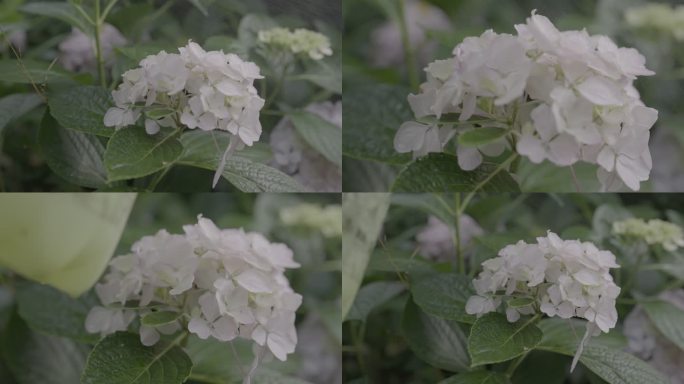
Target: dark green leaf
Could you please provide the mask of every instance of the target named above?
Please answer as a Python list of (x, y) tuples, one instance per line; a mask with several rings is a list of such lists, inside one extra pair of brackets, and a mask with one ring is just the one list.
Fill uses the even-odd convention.
[(472, 327), (468, 342), (468, 348), (472, 361), (473, 366), (496, 363), (507, 361), (531, 350), (541, 341), (542, 331), (527, 318), (514, 323), (509, 323), (504, 315), (497, 313), (489, 313), (479, 318)]
[(300, 136), (312, 147), (330, 161), (338, 166), (342, 166), (342, 130), (338, 127), (316, 115), (308, 112), (300, 111), (288, 114)]
[(411, 287), (411, 291), (415, 302), (427, 313), (441, 318), (459, 321), (468, 323), (472, 323), (476, 320), (474, 316), (466, 314), (465, 309), (465, 305), (468, 299), (473, 293), (471, 279), (463, 275), (453, 274), (436, 273), (420, 276), (418, 280), (414, 282)]
[(204, 16), (208, 16), (209, 14), (206, 7), (203, 5), (201, 0), (189, 0), (190, 3), (201, 12)]
[(459, 374), (439, 382), (439, 384), (509, 384), (510, 382), (508, 378), (505, 374), (499, 372), (481, 371), (469, 372)]
[(104, 156), (104, 161), (110, 181), (122, 180), (146, 176), (170, 166), (179, 159), (183, 151), (182, 145), (176, 138), (175, 131), (168, 129), (163, 129), (155, 135), (148, 135), (141, 127), (133, 126), (117, 130), (108, 143)]
[(42, 98), (36, 94), (32, 93), (27, 93), (25, 94), (13, 94), (0, 98), (0, 134), (1, 134), (6, 125), (10, 123), (13, 120), (25, 114), (42, 103)]
[(436, 194), (392, 194), (392, 204), (406, 207), (419, 209), (438, 218), (447, 225), (454, 229), (456, 220), (454, 215), (453, 196), (443, 196)]
[(31, 331), (18, 315), (14, 313), (3, 335), (1, 348), (4, 361), (18, 384), (55, 384), (78, 383), (80, 375), (86, 360), (87, 348), (68, 339), (40, 334)]
[(64, 337), (87, 343), (94, 343), (99, 339), (99, 335), (91, 334), (85, 330), (85, 320), (90, 309), (97, 302), (90, 297), (85, 295), (78, 299), (72, 298), (64, 293), (49, 286), (35, 283), (23, 282), (16, 285), (16, 298), (18, 306), (18, 313), (32, 329), (51, 335)]
[(31, 14), (55, 18), (65, 22), (87, 34), (91, 33), (93, 29), (92, 25), (78, 12), (74, 5), (67, 2), (60, 3), (56, 2), (32, 2), (21, 6), (21, 11)]
[(348, 314), (345, 320), (358, 320), (365, 321), (370, 312), (396, 296), (405, 289), (404, 284), (399, 282), (385, 281), (380, 281), (367, 284), (360, 289)]
[(535, 302), (536, 301), (532, 298), (514, 298), (516, 299), (512, 299), (507, 302), (508, 307), (516, 308), (521, 307), (527, 306)]
[(0, 60), (0, 82), (29, 84), (33, 83), (37, 85), (46, 83), (59, 82), (73, 82), (69, 73), (63, 70), (52, 67), (50, 63), (41, 61), (26, 59), (17, 60), (13, 59)]
[(193, 363), (183, 350), (177, 346), (161, 341), (151, 347), (145, 347), (141, 343), (137, 334), (118, 332), (105, 338), (98, 343), (89, 355), (81, 380), (82, 384), (134, 384), (153, 383), (176, 384), (184, 383), (190, 374)]
[(149, 313), (142, 317), (141, 322), (142, 325), (153, 327), (161, 326), (175, 322), (182, 314), (178, 312), (158, 311)]
[(58, 121), (61, 126), (91, 134), (108, 137), (113, 135), (115, 131), (113, 127), (106, 127), (104, 124), (104, 116), (108, 109), (113, 106), (113, 102), (110, 92), (102, 87), (92, 86), (80, 86), (64, 89), (50, 94), (48, 102), (52, 116)]
[(402, 87), (383, 85), (373, 85), (345, 91), (343, 102), (343, 153), (347, 156), (355, 158), (380, 161), (397, 164), (404, 164), (410, 161), (410, 155), (397, 153), (394, 148), (394, 137), (400, 126), (405, 122), (413, 119), (413, 115), (407, 101), (408, 90)]
[(48, 165), (57, 175), (74, 184), (91, 188), (100, 188), (107, 184), (107, 174), (103, 163), (104, 147), (96, 136), (74, 130), (62, 128), (47, 111), (43, 118), (39, 132), (38, 141), (43, 155)]
[(156, 120), (160, 119), (173, 114), (175, 110), (169, 108), (163, 107), (153, 107), (155, 108), (150, 108), (146, 110), (145, 109), (145, 114), (148, 118)]
[(467, 339), (457, 322), (443, 319), (424, 313), (410, 298), (406, 304), (401, 324), (402, 332), (413, 352), (421, 359), (438, 368), (454, 372), (465, 371), (469, 369), (469, 360), (466, 345)]
[(480, 128), (476, 128), (459, 134), (458, 139), (458, 144), (468, 147), (478, 147), (492, 142), (504, 136), (508, 133), (507, 129), (495, 127), (484, 127)]
[(410, 164), (399, 173), (392, 188), (393, 192), (467, 192), (472, 191), (483, 182), (479, 190), (483, 192), (499, 193), (504, 192), (519, 192), (520, 190), (516, 182), (507, 171), (501, 170), (496, 173), (497, 165), (483, 162), (475, 171), (461, 171), (455, 156), (444, 153), (432, 153), (427, 156), (418, 159)]

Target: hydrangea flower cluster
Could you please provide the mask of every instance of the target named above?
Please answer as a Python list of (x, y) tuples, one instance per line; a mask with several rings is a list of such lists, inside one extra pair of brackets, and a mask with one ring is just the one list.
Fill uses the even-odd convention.
[(680, 247), (684, 247), (684, 232), (680, 226), (669, 222), (658, 219), (654, 219), (647, 221), (635, 218), (631, 218), (613, 223), (613, 233), (617, 235), (640, 238), (650, 245), (660, 244), (666, 251), (675, 251)]
[(295, 29), (292, 31), (286, 28), (278, 27), (259, 31), (258, 36), (259, 41), (263, 43), (284, 48), (289, 50), (294, 54), (298, 54), (302, 53), (314, 60), (320, 60), (327, 56), (331, 56), (333, 53), (330, 41), (328, 37), (320, 33), (302, 28)]
[[(69, 36), (60, 43), (58, 47), (60, 52), (59, 60), (61, 65), (65, 68), (72, 71), (87, 70), (93, 70), (96, 68), (95, 41), (93, 37), (84, 33), (79, 29), (73, 28)], [(103, 58), (107, 63), (111, 63), (114, 56), (114, 48), (125, 45), (127, 41), (117, 28), (107, 23), (104, 23), (100, 35), (100, 42), (102, 50)]]
[[(454, 230), (436, 216), (430, 215), (427, 223), (416, 235), (416, 240), (418, 244), (419, 254), (427, 259), (439, 262), (446, 262), (453, 258), (455, 251)], [(460, 232), (461, 248), (466, 248), (474, 237), (481, 235), (485, 232), (472, 217), (466, 214), (461, 214), (459, 217), (459, 226)]]
[[(139, 330), (142, 344), (154, 345), (162, 334), (171, 334), (185, 329), (203, 339), (212, 337), (221, 341), (230, 341), (237, 337), (252, 340), (260, 346), (266, 346), (279, 360), (286, 360), (288, 354), (294, 351), (297, 340), (295, 325), (295, 312), (302, 302), (302, 296), (292, 290), (284, 273), (285, 269), (300, 267), (293, 259), (293, 253), (285, 244), (271, 243), (260, 233), (245, 232), (241, 229), (220, 229), (210, 220), (199, 216), (197, 224), (184, 226), (184, 234), (171, 234), (163, 230), (152, 236), (143, 237), (132, 246), (132, 253), (111, 259), (109, 272), (95, 288), (97, 295), (104, 306), (94, 307), (88, 315), (85, 326), (88, 332), (105, 335), (126, 330), (136, 317), (143, 319)], [(176, 319), (161, 326), (153, 327), (144, 324), (145, 316), (157, 312), (172, 312)]]
[[(652, 162), (648, 146), (650, 129), (657, 119), (658, 111), (644, 106), (633, 83), (637, 76), (655, 74), (645, 67), (645, 59), (636, 49), (619, 47), (606, 36), (588, 34), (586, 30), (560, 32), (546, 17), (532, 13), (526, 24), (516, 25), (517, 35), (498, 34), (489, 29), (478, 37), (468, 37), (454, 49), (452, 58), (436, 61), (426, 66), (427, 82), (421, 85), (421, 93), (409, 95), (408, 101), (418, 121), (403, 123), (396, 135), (394, 145), (398, 152), (413, 152), (415, 158), (431, 152), (442, 152), (448, 141), (456, 135), (483, 127), (500, 129), (501, 134), (498, 139), (476, 147), (457, 144), (458, 165), (465, 170), (473, 170), (483, 162), (483, 155), (497, 156), (510, 149), (536, 163), (547, 160), (559, 166), (569, 166), (581, 161), (599, 165), (597, 175), (605, 190), (621, 189), (624, 184), (632, 190), (639, 190), (640, 182), (649, 179)], [(459, 113), (458, 120), (442, 118), (448, 113)], [(480, 117), (479, 121), (468, 121), (474, 116)]]
[(628, 8), (625, 13), (625, 19), (628, 25), (637, 28), (641, 28), (659, 31), (670, 34), (678, 41), (684, 41), (684, 5), (673, 6), (662, 3), (649, 3), (641, 6), (637, 6)]
[(593, 243), (574, 240), (563, 240), (554, 233), (549, 231), (546, 237), (539, 237), (536, 244), (528, 244), (523, 241), (504, 247), (496, 258), (489, 259), (482, 263), (483, 270), (473, 283), (477, 294), (470, 297), (466, 304), (466, 312), (480, 316), (486, 313), (495, 311), (506, 298), (506, 315), (509, 322), (515, 322), (523, 315), (531, 315), (541, 312), (551, 317), (556, 316), (566, 319), (580, 316), (588, 321), (585, 335), (579, 347), (572, 365), (573, 369), (578, 360), (584, 343), (590, 335), (596, 335), (614, 328), (617, 321), (616, 301), (621, 289), (614, 283), (610, 272), (610, 268), (620, 268), (611, 252), (599, 250)]

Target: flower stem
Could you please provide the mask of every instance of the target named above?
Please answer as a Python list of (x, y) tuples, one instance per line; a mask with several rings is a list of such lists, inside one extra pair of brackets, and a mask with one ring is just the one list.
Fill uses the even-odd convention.
[(98, 70), (98, 76), (102, 87), (107, 88), (105, 74), (104, 62), (103, 58), (100, 38), (103, 21), (101, 18), (100, 7), (100, 0), (95, 0), (95, 21), (94, 30), (95, 36), (96, 54), (96, 58)]
[(460, 193), (455, 193), (455, 208), (456, 212), (455, 219), (454, 242), (456, 253), (457, 271), (461, 274), (465, 274), (465, 262), (461, 244), (460, 217), (462, 213), (461, 208), (461, 198)]
[(410, 85), (413, 90), (417, 90), (419, 86), (419, 75), (416, 60), (415, 53), (411, 45), (405, 9), (405, 0), (398, 0), (399, 11), (398, 18), (402, 43), (404, 50), (405, 61)]
[(467, 195), (463, 201), (460, 212), (458, 212), (459, 215), (462, 214), (476, 193), (481, 189), (499, 173), (503, 170), (510, 164), (518, 157), (518, 153), (513, 153), (510, 157), (503, 162), (491, 173), (483, 180), (475, 186), (475, 188)]

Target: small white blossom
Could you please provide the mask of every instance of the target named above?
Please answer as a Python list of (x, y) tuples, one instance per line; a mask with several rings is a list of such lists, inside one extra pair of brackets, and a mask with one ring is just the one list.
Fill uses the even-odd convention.
[(304, 53), (310, 58), (314, 60), (320, 60), (327, 56), (331, 56), (333, 53), (329, 38), (321, 33), (301, 28), (296, 29), (292, 31), (286, 28), (277, 27), (272, 29), (259, 31), (258, 36), (259, 41), (266, 44), (285, 48), (296, 54)]
[[(482, 127), (498, 127), (506, 130), (504, 137), (476, 148), (458, 144), (456, 150), (459, 166), (468, 171), (476, 168), (483, 162), (483, 156), (500, 156), (507, 148), (527, 157), (535, 164), (547, 160), (559, 166), (569, 166), (581, 161), (598, 165), (597, 176), (606, 191), (627, 188), (638, 190), (642, 181), (648, 180), (652, 164), (648, 143), (651, 129), (658, 116), (658, 111), (644, 106), (633, 83), (637, 76), (654, 75), (645, 66), (645, 58), (635, 49), (618, 47), (606, 36), (589, 34), (585, 31), (559, 31), (546, 17), (533, 13), (526, 24), (516, 25), (517, 35), (498, 34), (489, 29), (478, 37), (468, 37), (453, 50), (453, 57), (433, 62), (426, 67), (427, 81), (421, 85), (419, 94), (408, 95), (408, 101), (418, 122), (405, 122), (396, 134), (394, 145), (398, 152), (413, 152), (415, 158), (433, 152), (443, 152), (452, 137)], [(444, 114), (459, 113), (458, 120), (440, 121)], [(473, 115), (481, 121), (472, 122)]]
[(652, 30), (670, 34), (678, 41), (684, 41), (684, 5), (673, 6), (665, 3), (647, 3), (643, 5), (631, 7), (625, 11), (625, 19), (628, 25), (636, 28)]
[[(152, 236), (145, 236), (133, 245), (131, 254), (115, 257), (110, 263), (110, 269), (95, 289), (103, 305), (95, 307), (89, 312), (85, 325), (88, 332), (106, 335), (118, 331), (125, 330), (134, 319), (155, 311), (167, 311), (180, 313), (178, 321), (158, 327), (140, 326), (141, 343), (152, 346), (159, 340), (160, 334), (171, 334), (185, 329), (203, 339), (212, 337), (221, 341), (228, 341), (238, 337), (253, 340), (256, 344), (267, 347), (278, 359), (283, 360), (294, 351), (297, 340), (294, 323), (296, 310), (301, 305), (302, 297), (291, 289), (284, 273), (285, 269), (298, 267), (289, 248), (283, 244), (270, 243), (262, 234), (246, 232), (240, 229), (219, 229), (211, 220), (199, 217), (197, 224), (185, 226), (183, 235), (171, 234), (163, 230)], [(122, 307), (136, 300), (135, 310)]]
[[(517, 321), (521, 314), (533, 314), (541, 312), (551, 317), (556, 316), (563, 318), (579, 317), (588, 320), (586, 334), (579, 347), (572, 365), (573, 370), (579, 358), (585, 341), (589, 336), (607, 332), (617, 324), (616, 299), (621, 289), (614, 283), (609, 269), (619, 267), (615, 261), (615, 257), (611, 252), (599, 250), (593, 243), (561, 239), (555, 234), (549, 231), (547, 237), (539, 237), (536, 244), (528, 244), (523, 241), (505, 247), (499, 252), (499, 256), (482, 263), (483, 270), (473, 282), (477, 295), (470, 297), (466, 305), (466, 313), (480, 315), (494, 311), (505, 301), (507, 319), (511, 322)], [(527, 299), (530, 304), (510, 306), (511, 299)]]
[(291, 226), (301, 226), (320, 231), (324, 236), (329, 238), (342, 236), (342, 209), (340, 205), (328, 205), (323, 207), (313, 204), (306, 203), (288, 207), (282, 208), (279, 213), (280, 220), (286, 225)]
[[(427, 225), (420, 230), (416, 237), (418, 243), (419, 253), (425, 258), (438, 261), (446, 261), (454, 257), (455, 252), (454, 241), (454, 230), (435, 216), (429, 216)], [(459, 216), (460, 239), (463, 248), (467, 247), (470, 243), (473, 237), (482, 235), (484, 232), (477, 222), (469, 215), (464, 214)]]
[(684, 246), (684, 232), (679, 225), (658, 219), (654, 219), (647, 221), (635, 218), (631, 218), (613, 223), (613, 233), (619, 235), (640, 238), (650, 245), (658, 244), (668, 251), (675, 251), (679, 248)]

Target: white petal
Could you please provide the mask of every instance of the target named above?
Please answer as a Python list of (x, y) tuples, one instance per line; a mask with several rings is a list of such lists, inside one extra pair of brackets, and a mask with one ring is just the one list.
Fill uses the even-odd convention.
[(546, 157), (546, 151), (541, 141), (537, 138), (533, 136), (528, 134), (524, 134), (518, 141), (516, 145), (516, 149), (518, 153), (529, 158), (531, 162), (538, 164), (542, 162)]
[(269, 350), (273, 353), (275, 357), (284, 362), (287, 358), (287, 354), (294, 352), (295, 345), (292, 341), (287, 338), (275, 333), (269, 333), (267, 343)]
[(416, 122), (405, 122), (400, 127), (394, 139), (394, 147), (397, 152), (404, 153), (414, 151), (420, 149), (423, 145), (425, 138), (425, 134), (429, 127), (430, 126)]
[(600, 105), (622, 105), (624, 102), (624, 94), (621, 88), (614, 82), (604, 77), (597, 76), (593, 76), (580, 83), (576, 88), (582, 96), (593, 103)]
[(458, 163), (460, 168), (466, 171), (471, 171), (475, 169), (482, 163), (483, 159), (481, 154), (477, 148), (466, 147), (461, 145), (457, 146), (457, 153)]
[(124, 110), (120, 108), (113, 107), (108, 109), (104, 117), (104, 125), (111, 127), (121, 126), (123, 119)]
[(145, 326), (140, 326), (140, 339), (142, 344), (146, 346), (151, 346), (157, 343), (160, 339), (160, 335), (154, 328)]
[(248, 291), (254, 293), (269, 293), (273, 291), (273, 288), (269, 277), (261, 272), (254, 270), (246, 270), (238, 275), (235, 279), (239, 285)]
[(159, 132), (160, 128), (159, 124), (155, 121), (151, 119), (146, 119), (145, 122), (145, 129), (147, 134), (152, 135), (153, 135)]

